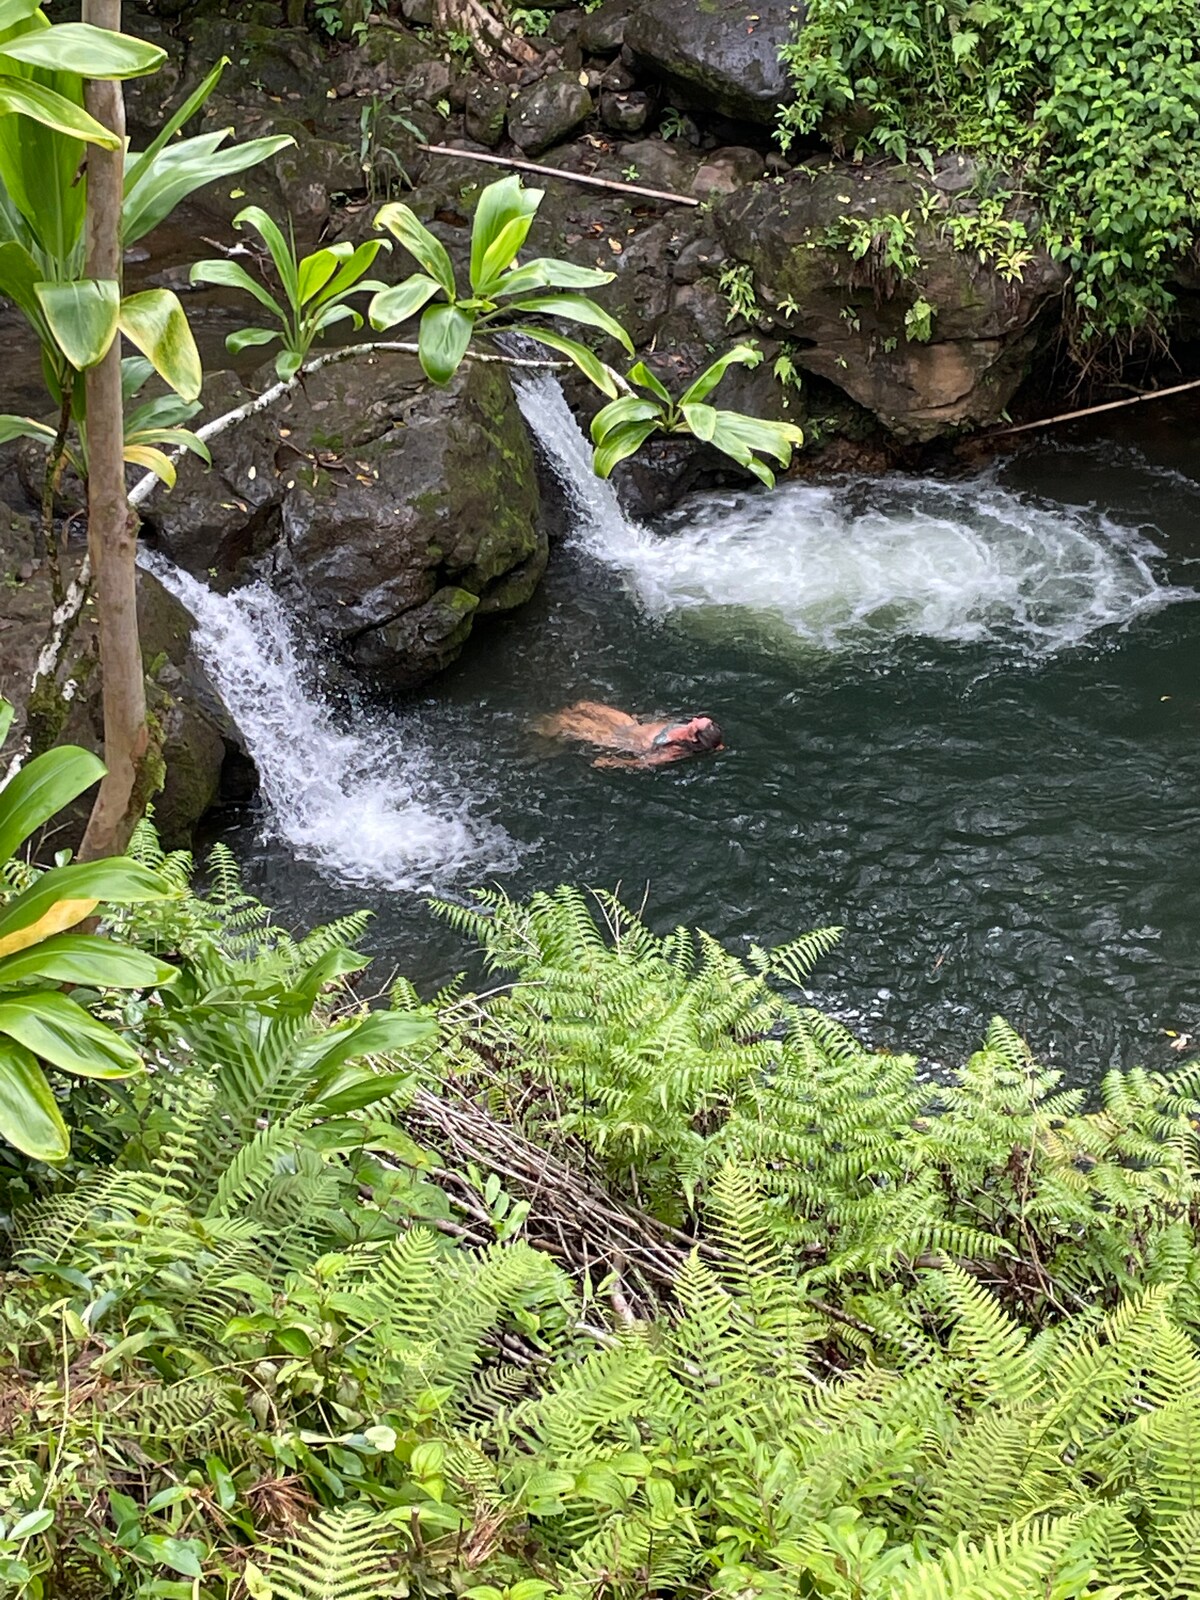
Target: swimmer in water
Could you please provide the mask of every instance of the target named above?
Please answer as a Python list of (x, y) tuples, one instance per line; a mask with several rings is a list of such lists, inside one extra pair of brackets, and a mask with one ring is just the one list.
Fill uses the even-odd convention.
[(724, 748), (721, 730), (713, 719), (703, 715), (677, 719), (641, 720), (610, 706), (590, 701), (580, 701), (537, 722), (537, 731), (549, 737), (589, 744), (605, 752), (592, 763), (598, 767), (656, 767)]

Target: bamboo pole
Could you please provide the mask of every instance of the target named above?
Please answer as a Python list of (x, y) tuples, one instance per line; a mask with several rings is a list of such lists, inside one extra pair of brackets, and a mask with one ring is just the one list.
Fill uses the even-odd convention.
[(437, 145), (419, 144), (417, 148), (427, 153), (466, 161), (481, 162), (623, 193), (627, 193), (687, 206), (696, 207), (702, 203), (698, 198), (615, 180), (601, 178), (594, 175), (577, 173), (519, 159)]
[(1159, 390), (1144, 392), (1128, 398), (1060, 414), (1030, 422), (994, 430), (983, 437), (993, 438), (1046, 428), (1061, 423), (1129, 407), (1141, 403), (1180, 394), (1200, 388), (1200, 378)]

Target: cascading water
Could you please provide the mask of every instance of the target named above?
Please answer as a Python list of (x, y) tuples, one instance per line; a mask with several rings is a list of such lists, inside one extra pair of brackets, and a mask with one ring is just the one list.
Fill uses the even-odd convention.
[(575, 538), (592, 556), (621, 571), (649, 613), (753, 613), (776, 632), (822, 652), (870, 649), (896, 638), (1013, 645), (1035, 654), (1052, 653), (1180, 599), (1183, 592), (1160, 582), (1152, 564), (1160, 552), (1149, 540), (1093, 511), (1054, 505), (1009, 491), (985, 475), (958, 483), (890, 475), (881, 479), (849, 478), (832, 487), (789, 482), (770, 494), (754, 491), (692, 497), (670, 520), (667, 533), (654, 532), (625, 518), (612, 488), (591, 474), (590, 450), (552, 375), (520, 380), (519, 403), (571, 498), (578, 521)]
[(516, 850), (504, 831), (473, 816), (469, 803), (447, 777), (445, 758), (436, 761), (415, 720), (372, 713), (348, 728), (320, 692), (297, 647), (297, 625), (279, 596), (259, 582), (227, 595), (219, 595), (153, 552), (144, 552), (141, 561), (196, 617), (195, 647), (243, 737), (258, 770), (270, 828), (300, 860), (309, 861), (334, 880), (395, 890), (423, 890), (464, 873), (479, 877), (512, 867)]

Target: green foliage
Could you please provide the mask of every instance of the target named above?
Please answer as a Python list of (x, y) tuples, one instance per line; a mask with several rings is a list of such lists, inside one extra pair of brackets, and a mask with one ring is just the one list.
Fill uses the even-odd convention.
[(708, 397), (732, 365), (756, 366), (763, 358), (756, 346), (742, 343), (718, 359), (694, 380), (675, 401), (646, 365), (640, 362), (628, 373), (627, 392), (600, 410), (590, 424), (594, 447), (594, 469), (601, 478), (609, 477), (616, 464), (634, 454), (654, 433), (689, 434), (714, 446), (771, 488), (775, 482), (774, 473), (762, 458), (769, 457), (785, 468), (790, 464), (793, 449), (804, 444), (803, 430), (792, 424), (761, 420), (706, 404)]
[(274, 363), (281, 382), (295, 377), (307, 359), (313, 344), (333, 326), (349, 321), (356, 331), (363, 325), (363, 317), (347, 303), (354, 294), (380, 291), (386, 286), (365, 276), (381, 249), (391, 249), (387, 241), (371, 240), (356, 246), (343, 240), (298, 259), (291, 230), (287, 237), (269, 215), (258, 206), (250, 206), (233, 219), (237, 228), (249, 224), (261, 236), (270, 254), (283, 300), (283, 304), (236, 262), (226, 259), (195, 263), (189, 273), (191, 282), (227, 286), (245, 291), (274, 316), (279, 324), (276, 328), (249, 327), (228, 335), (225, 343), (232, 354), (279, 340), (284, 347)]
[[(281, 936), (220, 854), (208, 898), (182, 891), (189, 865), (142, 829), (135, 847), (170, 896), (124, 917), (122, 937), (179, 952), (180, 977), (138, 1024), (157, 1070), (116, 1088), (81, 1163), (15, 1210), (0, 1302), (5, 1408), (0, 1447), (0, 1592), (74, 1600), (98, 1594), (301, 1600), (411, 1594), (493, 1600), (764, 1596), (766, 1600), (1184, 1600), (1200, 1577), (1200, 1138), (1200, 1072), (1111, 1074), (1091, 1112), (997, 1022), (977, 1055), (940, 1084), (920, 1079), (914, 1058), (878, 1055), (804, 1002), (803, 988), (832, 931), (737, 959), (700, 934), (657, 935), (615, 900), (562, 889), (520, 905), (493, 894), (445, 911), (513, 981), (484, 1002), (453, 994), (435, 1019), (399, 984), (396, 1011), (364, 1013), (350, 985), (361, 964), (334, 927), (297, 941)], [(609, 1201), (674, 1243), (677, 1267), (670, 1303), (638, 1322), (621, 1295), (622, 1261), (586, 1257), (576, 1280), (513, 1233), (479, 1249), (463, 1238), (478, 1188), (413, 1139), (405, 1120), (418, 1094), (450, 1115), (471, 1104), (608, 1184)], [(325, 1066), (337, 1051), (380, 1096), (331, 1106)], [(522, 1204), (554, 1208), (549, 1162)]]
[(758, 304), (753, 281), (753, 270), (747, 263), (735, 263), (722, 268), (718, 277), (718, 287), (727, 300), (729, 308), (726, 321), (730, 322), (740, 318), (753, 325), (763, 320), (761, 309)]
[[(132, 862), (113, 861), (58, 866), (44, 873), (9, 874), (10, 892), (0, 876), (0, 1139), (27, 1156), (46, 1162), (64, 1161), (71, 1146), (67, 1126), (44, 1070), (48, 1067), (83, 1078), (116, 1079), (141, 1070), (139, 1050), (80, 1003), (104, 990), (157, 988), (174, 980), (174, 969), (142, 953), (118, 947), (103, 937), (68, 932), (96, 911), (101, 901), (134, 901), (163, 894), (158, 879)], [(18, 850), (65, 806), (89, 789), (105, 772), (101, 761), (83, 749), (68, 746), (52, 749), (24, 765), (0, 791), (0, 874)], [(0, 745), (11, 722), (12, 706), (0, 699)]]
[[(1161, 329), (1172, 308), (1171, 268), (1194, 242), (1200, 191), (1200, 47), (1192, 12), (1164, 0), (1018, 0), (1008, 5), (978, 0), (812, 0), (795, 41), (784, 50), (796, 94), (781, 120), (784, 141), (825, 125), (838, 140), (907, 160), (912, 154), (928, 164), (934, 151), (963, 150), (1018, 180), (1041, 214), (1035, 237), (1069, 268), (1080, 336), (1128, 337)], [(1023, 237), (1009, 239), (1009, 267), (1028, 250)]]
[(613, 338), (632, 354), (631, 339), (618, 322), (582, 292), (611, 281), (613, 274), (552, 258), (535, 258), (518, 267), (515, 261), (529, 235), (544, 192), (525, 188), (514, 175), (487, 186), (479, 197), (473, 223), (469, 272), (470, 294), (460, 295), (448, 251), (406, 205), (396, 203), (383, 207), (376, 219), (418, 262), (424, 271), (377, 294), (369, 307), (372, 327), (388, 329), (420, 312), (419, 349), (422, 366), (432, 382), (447, 383), (459, 366), (476, 331), (518, 325), (524, 335), (571, 359), (606, 395), (617, 396), (615, 374), (585, 346), (530, 319), (546, 316), (595, 329)]

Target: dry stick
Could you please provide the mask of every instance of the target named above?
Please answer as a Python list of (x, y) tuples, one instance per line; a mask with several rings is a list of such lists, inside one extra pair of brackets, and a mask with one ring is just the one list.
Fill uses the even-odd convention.
[(1132, 406), (1141, 403), (1159, 399), (1200, 388), (1200, 378), (1182, 384), (1155, 391), (1149, 391), (1127, 398), (1053, 416), (1035, 421), (994, 430), (984, 437), (994, 438), (1049, 427), (1056, 424)]
[(541, 164), (492, 154), (464, 150), (441, 145), (418, 144), (417, 148), (430, 154), (496, 165), (614, 191), (633, 194), (674, 203), (695, 207), (702, 203), (698, 198), (628, 183), (555, 168)]

